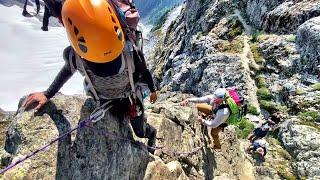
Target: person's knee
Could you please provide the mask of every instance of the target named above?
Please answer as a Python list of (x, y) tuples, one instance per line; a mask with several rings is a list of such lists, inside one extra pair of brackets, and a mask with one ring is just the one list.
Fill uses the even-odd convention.
[(138, 129), (134, 129), (135, 135), (140, 138), (144, 138), (145, 136), (144, 132), (142, 131), (144, 130)]
[[(140, 125), (136, 124), (131, 124), (132, 126), (132, 128), (136, 136), (140, 138), (144, 138), (145, 136), (145, 134), (144, 127)], [(135, 120), (134, 118), (133, 121)]]
[(148, 138), (152, 138), (156, 137), (157, 132), (156, 128), (155, 128), (149, 124), (147, 122), (146, 127), (146, 133), (148, 137)]

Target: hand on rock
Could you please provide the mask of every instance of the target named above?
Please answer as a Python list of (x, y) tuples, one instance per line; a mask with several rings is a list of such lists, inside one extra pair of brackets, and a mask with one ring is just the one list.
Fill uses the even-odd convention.
[(181, 106), (187, 106), (189, 102), (188, 99), (185, 100), (180, 103)]
[(23, 107), (26, 109), (30, 107), (33, 103), (37, 102), (39, 104), (35, 107), (35, 111), (37, 111), (44, 105), (45, 105), (48, 100), (46, 96), (45, 96), (43, 92), (35, 92), (37, 93), (32, 93), (28, 95), (23, 104)]

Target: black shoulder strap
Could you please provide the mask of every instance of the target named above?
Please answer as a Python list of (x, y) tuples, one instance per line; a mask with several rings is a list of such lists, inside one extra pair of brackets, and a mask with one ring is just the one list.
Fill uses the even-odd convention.
[(216, 114), (218, 110), (226, 108), (228, 108), (231, 113), (231, 110), (228, 104), (222, 104), (217, 107), (217, 108), (213, 110), (213, 114)]
[(26, 0), (24, 5), (22, 15), (26, 17), (31, 17), (35, 16), (39, 13), (40, 9), (40, 4), (39, 0), (35, 0), (37, 10), (36, 8), (36, 14), (35, 15), (31, 15), (27, 10), (28, 0)]

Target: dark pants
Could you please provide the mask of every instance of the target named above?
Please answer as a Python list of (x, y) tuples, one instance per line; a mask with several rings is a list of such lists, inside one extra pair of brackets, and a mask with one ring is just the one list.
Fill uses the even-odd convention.
[(45, 8), (43, 19), (43, 23), (42, 28), (47, 29), (48, 29), (49, 21), (49, 19), (51, 15), (49, 10), (46, 5)]
[[(131, 125), (134, 132), (139, 138), (147, 138), (152, 141), (150, 141), (149, 140), (148, 145), (153, 145), (152, 142), (153, 141), (155, 141), (156, 136), (157, 132), (156, 129), (146, 122), (144, 116), (144, 112), (142, 103), (138, 100), (137, 101), (137, 106), (139, 106), (142, 112), (142, 114), (141, 115), (134, 118), (135, 119), (130, 120)], [(129, 98), (124, 98), (126, 99), (115, 100), (112, 104), (113, 104), (113, 106), (110, 110), (112, 114), (117, 116), (121, 115), (125, 115), (128, 112), (129, 108), (130, 103), (131, 105)], [(102, 104), (104, 103), (102, 102), (101, 102)]]

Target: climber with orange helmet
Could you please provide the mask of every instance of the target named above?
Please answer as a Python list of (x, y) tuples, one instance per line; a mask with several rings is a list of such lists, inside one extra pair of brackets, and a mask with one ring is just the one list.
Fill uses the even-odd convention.
[[(114, 105), (110, 111), (114, 114), (128, 114), (133, 129), (136, 135), (141, 138), (149, 138), (148, 145), (155, 146), (156, 136), (156, 129), (145, 122), (143, 103), (142, 97), (143, 95), (144, 84), (151, 93), (149, 102), (154, 103), (157, 97), (152, 77), (149, 70), (147, 69), (143, 54), (135, 46), (133, 41), (128, 38), (127, 33), (124, 29), (118, 13), (117, 5), (112, 2), (103, 0), (66, 0), (62, 7), (61, 14), (61, 18), (71, 45), (64, 50), (63, 55), (65, 63), (53, 82), (46, 91), (33, 93), (28, 96), (23, 104), (26, 109), (35, 102), (39, 103), (35, 110), (38, 110), (51, 98), (55, 95), (69, 78), (78, 70), (85, 78), (84, 82), (86, 93), (94, 99), (98, 106), (111, 101)], [(148, 149), (152, 154), (154, 149)], [(137, 111), (132, 113), (130, 110)]]

